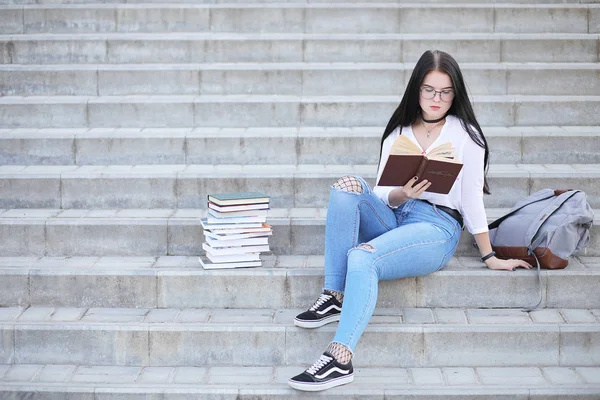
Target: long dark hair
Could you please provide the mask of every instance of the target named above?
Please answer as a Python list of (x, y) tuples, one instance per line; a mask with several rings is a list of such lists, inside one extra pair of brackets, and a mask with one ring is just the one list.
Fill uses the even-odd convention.
[(459, 66), (455, 59), (447, 53), (437, 50), (432, 51), (428, 50), (419, 59), (413, 71), (400, 104), (391, 117), (382, 136), (380, 150), (380, 159), (384, 140), (398, 127), (412, 125), (419, 116), (421, 111), (419, 105), (420, 87), (426, 75), (432, 71), (439, 71), (447, 74), (451, 79), (455, 96), (448, 113), (457, 117), (470, 137), (476, 144), (485, 149), (484, 164), (484, 193), (490, 194), (486, 176), (488, 166), (489, 148), (480, 126), (475, 116)]

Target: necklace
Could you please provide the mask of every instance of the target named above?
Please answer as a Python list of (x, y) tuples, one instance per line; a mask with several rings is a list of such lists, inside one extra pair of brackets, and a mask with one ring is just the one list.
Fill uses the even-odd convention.
[(428, 139), (429, 138), (431, 133), (436, 127), (440, 125), (440, 124), (444, 118), (443, 116), (441, 119), (437, 120), (436, 119), (437, 123), (430, 129), (428, 129), (426, 124), (425, 123), (430, 121), (426, 121), (423, 117), (422, 119), (423, 121), (423, 125), (427, 133), (426, 135)]
[(439, 122), (445, 118), (447, 116), (445, 115), (437, 119), (431, 120), (429, 120), (425, 119), (421, 114), (421, 117), (424, 122), (431, 123), (435, 123)]

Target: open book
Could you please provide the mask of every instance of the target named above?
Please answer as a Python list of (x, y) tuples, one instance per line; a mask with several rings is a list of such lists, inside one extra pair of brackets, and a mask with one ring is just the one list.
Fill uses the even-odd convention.
[(456, 151), (449, 141), (434, 148), (425, 156), (417, 145), (404, 135), (400, 135), (391, 148), (389, 156), (377, 186), (403, 186), (412, 178), (416, 176), (419, 182), (425, 179), (432, 183), (427, 192), (446, 194), (450, 191), (463, 166), (456, 156)]

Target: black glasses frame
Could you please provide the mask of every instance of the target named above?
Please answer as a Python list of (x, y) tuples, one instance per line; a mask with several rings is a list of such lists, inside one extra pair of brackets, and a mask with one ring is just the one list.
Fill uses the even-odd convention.
[[(430, 100), (435, 98), (436, 94), (440, 93), (440, 100), (443, 102), (447, 103), (453, 100), (454, 98), (454, 92), (450, 91), (451, 95), (451, 99), (449, 100), (445, 100), (443, 99), (442, 95), (444, 91), (438, 91), (433, 88), (428, 86), (421, 87), (420, 94), (424, 99)], [(429, 97), (424, 96), (424, 91), (427, 90), (427, 92), (433, 91), (433, 96)]]

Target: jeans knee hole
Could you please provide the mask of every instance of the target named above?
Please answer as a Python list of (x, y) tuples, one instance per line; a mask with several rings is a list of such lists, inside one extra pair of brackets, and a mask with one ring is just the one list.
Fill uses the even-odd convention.
[(331, 186), (336, 190), (347, 194), (358, 196), (362, 194), (362, 192), (358, 192), (345, 190), (341, 188), (335, 186), (335, 185)]
[(373, 246), (367, 243), (363, 243), (359, 245), (355, 248), (360, 249), (366, 251), (370, 253), (374, 253), (376, 250)]
[(333, 188), (347, 193), (362, 194), (364, 190), (363, 186), (360, 180), (355, 177), (351, 176), (346, 176), (339, 179), (333, 184)]

